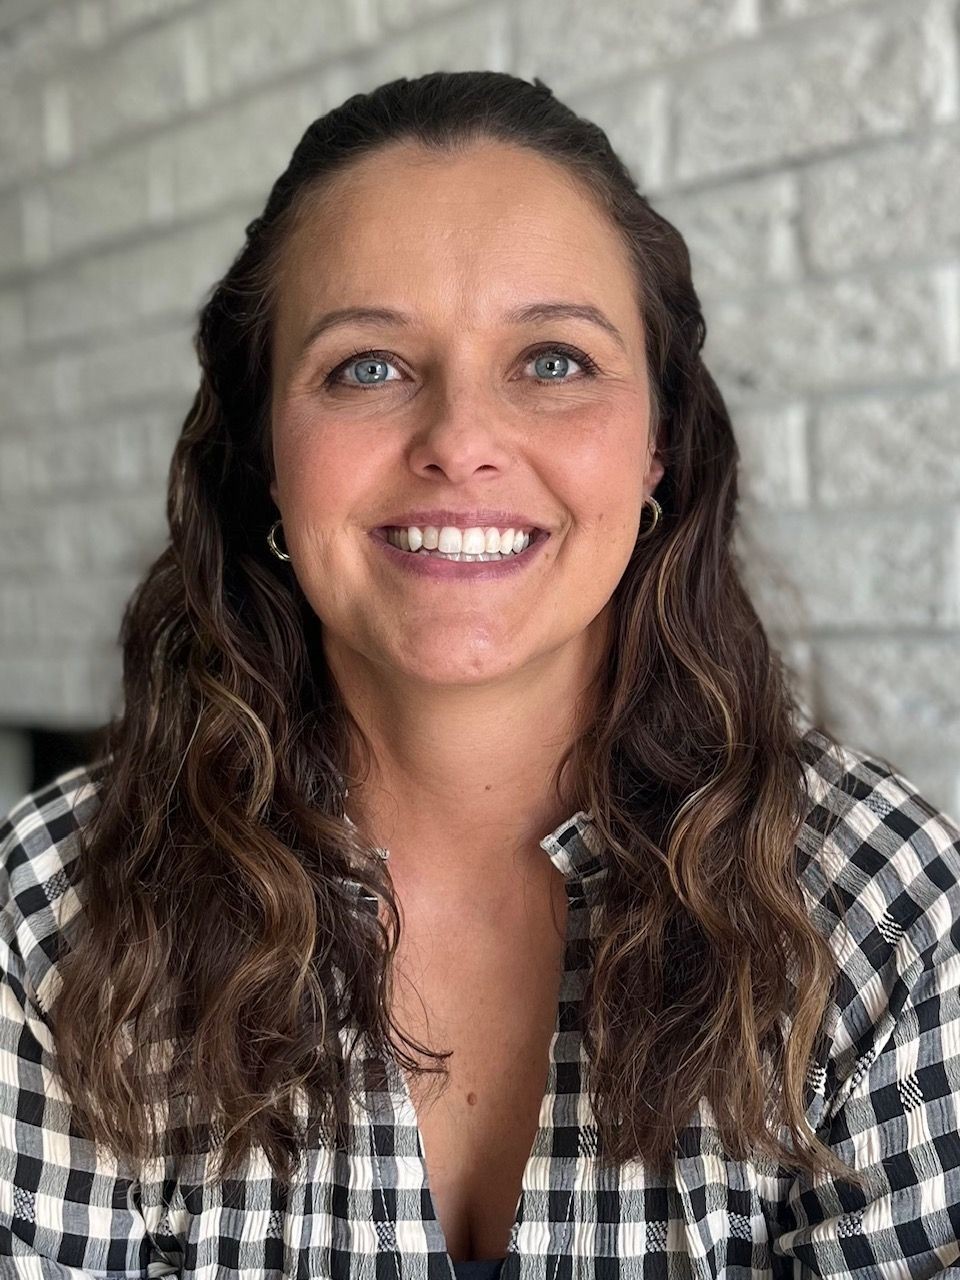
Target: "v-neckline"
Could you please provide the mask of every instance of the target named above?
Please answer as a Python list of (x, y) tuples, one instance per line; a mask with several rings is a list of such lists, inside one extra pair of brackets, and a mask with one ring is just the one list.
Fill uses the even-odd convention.
[[(563, 1032), (562, 1021), (567, 986), (571, 973), (571, 913), (578, 908), (570, 899), (571, 882), (567, 880), (568, 906), (563, 953), (563, 965), (554, 1017), (554, 1026), (549, 1043), (544, 1084), (533, 1141), (524, 1164), (519, 1191), (499, 1280), (509, 1280), (511, 1260), (516, 1253), (517, 1234), (526, 1217), (525, 1208), (531, 1189), (531, 1175), (536, 1160), (550, 1154), (543, 1146), (551, 1130), (551, 1109), (557, 1059), (556, 1050), (558, 1037)], [(429, 1252), (445, 1256), (449, 1270), (449, 1280), (458, 1280), (450, 1254), (444, 1230), (434, 1201), (425, 1152), (425, 1140), (406, 1075), (397, 1062), (391, 1056), (387, 1061), (388, 1090), (396, 1108), (398, 1125), (408, 1127), (415, 1136), (422, 1183), (421, 1195), (429, 1211), (429, 1218), (424, 1217), (424, 1227)], [(567, 1216), (572, 1208), (572, 1188), (568, 1192)], [(374, 1152), (379, 1177), (379, 1158)]]
[[(527, 1200), (534, 1188), (533, 1175), (537, 1160), (553, 1156), (549, 1141), (554, 1129), (551, 1107), (556, 1095), (559, 1037), (571, 1031), (564, 1023), (564, 1009), (579, 1002), (578, 976), (580, 971), (575, 951), (580, 929), (573, 927), (579, 912), (590, 912), (594, 906), (598, 885), (605, 872), (590, 814), (580, 810), (540, 841), (540, 845), (563, 874), (568, 899), (563, 948), (563, 963), (548, 1054), (544, 1089), (539, 1109), (536, 1132), (521, 1175), (521, 1182), (499, 1280), (512, 1280), (516, 1273), (517, 1237), (526, 1217)], [(381, 1064), (395, 1124), (414, 1133), (421, 1184), (420, 1194), (430, 1213), (422, 1219), (428, 1254), (444, 1256), (448, 1269), (448, 1280), (458, 1280), (433, 1197), (425, 1155), (425, 1141), (406, 1075), (391, 1054)], [(377, 1189), (382, 1195), (384, 1187), (383, 1168), (370, 1125), (370, 1143)], [(567, 1186), (564, 1213), (565, 1243), (569, 1243), (574, 1187)], [(376, 899), (367, 901), (368, 909), (376, 910)]]

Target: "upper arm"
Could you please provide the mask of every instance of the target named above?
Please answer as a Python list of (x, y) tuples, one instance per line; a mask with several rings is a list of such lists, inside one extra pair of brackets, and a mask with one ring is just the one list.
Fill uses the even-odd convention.
[(886, 987), (888, 1020), (858, 1059), (838, 1104), (831, 1106), (817, 1135), (846, 1163), (870, 1176), (871, 1190), (864, 1191), (832, 1177), (797, 1176), (779, 1213), (780, 1228), (775, 1253), (798, 1260), (812, 1275), (884, 1280), (923, 1280), (956, 1274), (960, 1258), (960, 914), (955, 893), (940, 900), (949, 915), (938, 935), (912, 950), (904, 941), (916, 977), (907, 986), (898, 979)]
[(138, 1183), (120, 1175), (117, 1163), (71, 1127), (71, 1105), (59, 1078), (52, 1032), (32, 992), (17, 935), (19, 916), (15, 902), (0, 895), (0, 1255), (18, 1259), (17, 1276), (62, 1280), (84, 1277), (143, 1277), (170, 1274), (161, 1259), (156, 1259), (137, 1201)]

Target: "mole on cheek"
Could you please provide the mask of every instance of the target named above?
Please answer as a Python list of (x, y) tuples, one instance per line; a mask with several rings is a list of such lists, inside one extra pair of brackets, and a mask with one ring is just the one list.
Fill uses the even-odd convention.
[(467, 1101), (470, 1106), (475, 1105), (477, 1100), (475, 1092), (470, 1091), (467, 1095)]

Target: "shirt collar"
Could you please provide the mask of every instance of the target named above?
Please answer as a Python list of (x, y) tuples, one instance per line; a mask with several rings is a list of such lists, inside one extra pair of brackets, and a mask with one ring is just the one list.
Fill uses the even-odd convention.
[[(540, 846), (563, 876), (569, 888), (575, 885), (588, 888), (597, 883), (607, 869), (602, 853), (603, 845), (596, 831), (592, 811), (578, 810), (539, 841)], [(359, 890), (361, 884), (351, 877), (341, 877), (342, 883)], [(346, 823), (355, 829), (352, 819), (344, 813)], [(381, 856), (388, 857), (387, 850), (377, 849)], [(372, 900), (372, 895), (360, 894), (364, 898)], [(344, 802), (349, 793), (344, 789)]]
[(582, 880), (594, 874), (604, 865), (601, 857), (602, 843), (596, 831), (592, 811), (579, 810), (539, 841), (540, 847), (545, 850), (554, 866), (563, 874), (566, 880)]

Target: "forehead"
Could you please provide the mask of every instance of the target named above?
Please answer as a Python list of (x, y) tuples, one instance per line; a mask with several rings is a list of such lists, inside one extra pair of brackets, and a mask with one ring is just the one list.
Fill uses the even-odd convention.
[(569, 170), (538, 153), (502, 142), (482, 141), (455, 152), (433, 153), (411, 143), (392, 143), (354, 162), (307, 202), (282, 254), (277, 296), (278, 339), (293, 339), (320, 307), (355, 305), (394, 305), (405, 310), (446, 311), (461, 324), (480, 327), (511, 306), (541, 297), (566, 297), (618, 311), (617, 324), (628, 325), (636, 305), (632, 264), (622, 236), (596, 201)]

